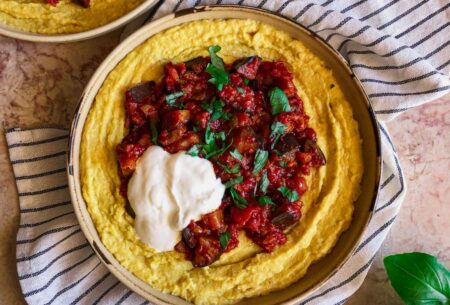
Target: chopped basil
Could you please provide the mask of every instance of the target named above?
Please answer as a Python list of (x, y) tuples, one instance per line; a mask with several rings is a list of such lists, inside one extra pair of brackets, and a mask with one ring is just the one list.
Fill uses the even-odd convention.
[(225, 165), (219, 162), (216, 163), (227, 173), (230, 174), (235, 174), (239, 172), (240, 166), (241, 165), (237, 164), (230, 169), (231, 168), (229, 168)]
[(263, 196), (258, 198), (258, 203), (260, 206), (264, 206), (270, 204), (272, 204), (273, 206), (274, 203), (271, 198), (270, 198), (266, 196)]
[(226, 139), (226, 133), (224, 131), (220, 131), (220, 132), (216, 134), (216, 138), (221, 139), (219, 140), (225, 141)]
[(193, 145), (186, 153), (189, 155), (194, 156), (198, 156), (199, 150), (199, 149), (198, 145)]
[(227, 121), (231, 119), (231, 114), (227, 112), (223, 112), (222, 115), (221, 119), (222, 117), (222, 119)]
[(285, 161), (281, 161), (280, 163), (280, 167), (281, 166), (286, 168), (287, 167), (287, 163)]
[(199, 130), (200, 129), (196, 126), (193, 126), (193, 130), (194, 132), (198, 132)]
[(272, 109), (272, 115), (276, 115), (283, 112), (290, 112), (291, 110), (288, 98), (287, 97), (283, 91), (279, 88), (275, 87), (269, 91), (269, 97)]
[(166, 102), (171, 106), (175, 106), (176, 99), (184, 95), (184, 92), (181, 91), (179, 92), (172, 93), (166, 96)]
[(274, 148), (276, 143), (280, 137), (284, 132), (286, 128), (286, 125), (277, 121), (274, 121), (271, 125), (271, 132), (270, 137), (272, 140), (271, 148), (273, 149)]
[(222, 248), (223, 249), (225, 250), (227, 247), (231, 238), (231, 236), (230, 232), (226, 231), (226, 232), (220, 234), (219, 237), (219, 241)]
[(240, 161), (242, 161), (243, 157), (241, 153), (238, 150), (234, 149), (234, 150), (230, 152), (231, 156), (232, 156), (236, 159)]
[(247, 207), (248, 204), (245, 198), (243, 198), (232, 186), (230, 189), (230, 192), (233, 202), (237, 207), (242, 209)]
[(211, 59), (211, 63), (207, 65), (206, 70), (211, 76), (209, 82), (215, 85), (219, 91), (224, 87), (222, 86), (229, 83), (229, 74), (226, 70), (225, 65), (222, 59), (216, 53), (222, 50), (220, 46), (215, 45), (208, 48), (210, 55)]
[(249, 84), (249, 79), (248, 79), (244, 77), (243, 80), (244, 84), (247, 85)]
[(228, 188), (229, 188), (237, 184), (239, 184), (243, 182), (243, 177), (241, 176), (238, 177), (233, 179), (228, 180), (225, 184), (225, 187)]
[(220, 149), (217, 149), (214, 144), (213, 147), (214, 148), (208, 148), (208, 151), (205, 157), (207, 159), (215, 155), (221, 154), (229, 148), (232, 144), (232, 142), (231, 141), (228, 145), (224, 146)]
[(283, 156), (283, 153), (280, 151), (276, 149), (272, 149), (272, 153), (273, 152), (279, 156)]
[(254, 175), (258, 173), (266, 164), (268, 159), (269, 154), (268, 151), (258, 149), (255, 155), (254, 166), (254, 168), (252, 172)]
[(157, 145), (158, 132), (157, 129), (156, 124), (152, 119), (150, 122), (151, 137), (153, 144)]
[(205, 131), (205, 143), (208, 145), (214, 144), (215, 140), (215, 132), (210, 130), (210, 125), (208, 124)]
[(238, 88), (236, 89), (239, 93), (244, 94), (245, 92), (246, 91), (242, 88), (240, 87), (236, 87)]
[(265, 194), (267, 191), (267, 187), (268, 189), (269, 183), (270, 183), (268, 178), (267, 173), (265, 170), (264, 172), (261, 179), (259, 183), (260, 190)]
[(296, 190), (292, 191), (288, 188), (284, 186), (278, 188), (278, 191), (280, 191), (284, 197), (288, 199), (291, 202), (297, 201), (299, 198), (299, 196)]

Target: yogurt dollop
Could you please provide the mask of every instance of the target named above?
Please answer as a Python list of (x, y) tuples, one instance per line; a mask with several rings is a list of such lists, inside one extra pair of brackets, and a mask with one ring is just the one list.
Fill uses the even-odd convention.
[(144, 153), (137, 162), (137, 167), (128, 184), (128, 199), (136, 215), (135, 220), (135, 229), (140, 240), (159, 252), (171, 251), (181, 238), (181, 231), (188, 225), (191, 220), (197, 221), (205, 214), (212, 212), (220, 206), (225, 189), (225, 187), (216, 176), (211, 162), (205, 159), (188, 155), (184, 152), (173, 154), (168, 153), (158, 146), (151, 146)]

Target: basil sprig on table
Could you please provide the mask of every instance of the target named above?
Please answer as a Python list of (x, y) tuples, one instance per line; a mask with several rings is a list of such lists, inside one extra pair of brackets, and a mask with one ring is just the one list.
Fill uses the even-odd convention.
[(206, 70), (211, 76), (209, 82), (215, 85), (219, 91), (222, 90), (223, 86), (229, 83), (229, 74), (226, 69), (225, 65), (222, 58), (216, 54), (222, 49), (219, 45), (209, 46), (208, 50), (210, 54), (211, 59), (211, 63), (207, 64)]
[(405, 253), (388, 256), (384, 258), (384, 264), (391, 284), (403, 301), (408, 305), (450, 305), (450, 271), (438, 261), (436, 257), (423, 253), (415, 252), (413, 253)]
[(284, 92), (279, 88), (275, 87), (269, 91), (269, 98), (272, 109), (272, 114), (275, 115), (279, 114), (283, 112), (289, 112), (292, 110), (291, 109), (288, 98)]

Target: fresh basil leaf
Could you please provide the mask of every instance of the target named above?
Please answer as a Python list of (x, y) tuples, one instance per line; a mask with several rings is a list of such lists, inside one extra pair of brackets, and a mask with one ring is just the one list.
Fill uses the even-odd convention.
[(413, 252), (415, 253), (405, 253), (388, 256), (384, 258), (384, 264), (391, 284), (403, 301), (408, 305), (422, 305), (427, 304), (446, 305), (450, 304), (450, 271), (433, 256), (425, 253)]
[(242, 88), (241, 87), (237, 87), (236, 89), (239, 93), (244, 94), (245, 92), (246, 91)]
[(296, 190), (291, 191), (290, 189), (284, 186), (278, 188), (278, 191), (280, 191), (284, 197), (288, 199), (291, 202), (297, 201), (299, 198), (299, 196)]
[(243, 198), (232, 186), (230, 189), (230, 192), (233, 202), (237, 207), (242, 209), (247, 207), (248, 204), (245, 198)]
[(221, 47), (217, 45), (211, 45), (213, 46), (209, 46), (208, 49), (211, 59), (211, 64), (217, 68), (225, 71), (225, 65), (222, 58), (220, 58), (217, 54), (221, 49)]
[(214, 121), (218, 119), (222, 116), (222, 113), (220, 112), (214, 112), (210, 117), (210, 121)]
[(236, 149), (234, 149), (234, 150), (230, 152), (231, 156), (232, 156), (236, 159), (240, 161), (242, 161), (243, 157), (241, 153)]
[(199, 152), (199, 148), (198, 145), (193, 145), (186, 153), (189, 155), (194, 156), (198, 156)]
[(213, 107), (211, 103), (204, 102), (200, 104), (201, 108), (210, 113), (214, 112), (213, 111)]
[(291, 110), (288, 98), (287, 97), (283, 91), (279, 88), (275, 87), (269, 91), (269, 99), (271, 104), (272, 110), (272, 115), (276, 115), (283, 112), (290, 112)]
[(227, 112), (223, 112), (221, 117), (222, 119), (227, 121), (231, 119), (231, 114)]
[(238, 176), (240, 177), (237, 177), (233, 179), (228, 180), (225, 184), (225, 187), (228, 188), (229, 188), (237, 184), (239, 184), (243, 182), (243, 176)]
[(258, 203), (260, 206), (264, 206), (270, 204), (272, 204), (273, 206), (274, 203), (271, 198), (270, 198), (266, 196), (262, 196), (258, 198)]
[(228, 145), (224, 146), (220, 149), (219, 148), (218, 150), (214, 144), (212, 148), (210, 148), (205, 156), (206, 160), (207, 159), (215, 155), (217, 155), (221, 154), (229, 148), (232, 144), (232, 142), (231, 141)]
[(280, 167), (281, 166), (285, 168), (287, 167), (287, 163), (285, 161), (281, 161), (280, 163)]
[(215, 140), (215, 132), (210, 129), (210, 125), (208, 124), (205, 131), (205, 143), (208, 145), (214, 144)]
[(271, 148), (273, 149), (275, 146), (275, 145), (280, 137), (284, 132), (286, 128), (286, 125), (280, 122), (276, 121), (274, 121), (271, 125), (271, 132), (270, 137), (272, 140)]
[(272, 153), (273, 152), (279, 156), (283, 156), (283, 153), (280, 151), (276, 149), (272, 149)]
[(249, 79), (248, 79), (244, 77), (243, 80), (244, 84), (247, 85), (249, 84)]
[(219, 237), (219, 241), (222, 248), (224, 250), (226, 249), (228, 245), (231, 238), (231, 236), (230, 232), (226, 231), (226, 232), (220, 234)]
[(223, 131), (218, 132), (220, 133), (216, 133), (216, 139), (221, 139), (219, 140), (225, 141), (226, 139), (226, 133)]
[(150, 122), (151, 137), (153, 144), (157, 145), (158, 131), (156, 125), (156, 124), (152, 119)]
[(229, 168), (225, 165), (219, 162), (216, 163), (227, 173), (230, 174), (235, 174), (239, 172), (240, 166), (239, 164), (235, 164), (231, 169)]
[(263, 192), (265, 194), (267, 191), (268, 185), (269, 187), (270, 182), (267, 175), (267, 171), (264, 171), (264, 172), (260, 181), (259, 184), (261, 192)]
[(181, 92), (172, 93), (166, 96), (166, 101), (170, 106), (174, 106), (177, 99), (178, 98), (184, 95), (184, 92), (180, 91)]
[(254, 168), (252, 172), (255, 176), (266, 164), (268, 159), (269, 154), (268, 151), (258, 149), (255, 155), (254, 166)]
[(199, 130), (200, 129), (196, 126), (193, 126), (193, 130), (194, 132), (198, 132)]

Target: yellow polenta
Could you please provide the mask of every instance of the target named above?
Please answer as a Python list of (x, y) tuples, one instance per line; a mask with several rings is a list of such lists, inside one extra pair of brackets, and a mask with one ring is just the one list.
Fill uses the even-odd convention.
[(0, 0), (0, 21), (16, 28), (26, 31), (44, 34), (54, 34), (73, 33), (80, 32), (95, 28), (110, 22), (124, 15), (139, 5), (144, 0), (92, 0), (90, 8), (85, 8), (78, 4), (72, 0), (62, 0), (55, 6), (48, 4), (46, 0)]
[[(300, 42), (269, 26), (255, 21), (245, 20), (215, 20), (192, 22), (172, 28), (152, 37), (129, 54), (107, 77), (96, 98), (84, 128), (81, 149), (82, 190), (90, 213), (103, 243), (122, 265), (155, 288), (181, 297), (197, 304), (220, 304), (235, 303), (243, 298), (264, 294), (288, 286), (302, 277), (312, 263), (330, 252), (342, 232), (347, 229), (352, 219), (353, 203), (359, 195), (359, 185), (363, 171), (361, 146), (357, 123), (353, 119), (352, 111), (330, 70)], [(125, 202), (119, 193), (120, 182), (115, 149), (127, 132), (125, 128), (124, 94), (126, 89), (142, 81), (153, 80), (157, 81), (162, 77), (163, 67), (168, 61), (181, 62), (200, 56), (208, 56), (207, 48), (211, 45), (221, 45), (220, 55), (228, 64), (236, 59), (257, 54), (267, 61), (280, 60), (285, 61), (295, 76), (295, 83), (304, 102), (307, 115), (311, 117), (310, 124), (318, 133), (318, 143), (327, 157), (327, 164), (312, 173), (308, 180), (309, 189), (302, 199), (304, 203), (302, 220), (288, 233), (288, 242), (271, 253), (261, 253), (260, 249), (241, 234), (239, 247), (224, 255), (213, 265), (203, 268), (193, 268), (190, 262), (185, 260), (182, 254), (175, 252), (157, 253), (139, 241), (133, 227), (133, 220), (125, 211)]]

